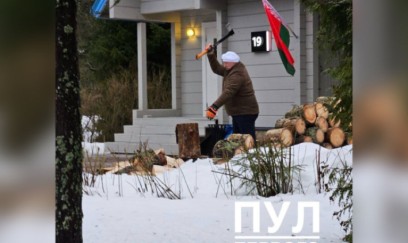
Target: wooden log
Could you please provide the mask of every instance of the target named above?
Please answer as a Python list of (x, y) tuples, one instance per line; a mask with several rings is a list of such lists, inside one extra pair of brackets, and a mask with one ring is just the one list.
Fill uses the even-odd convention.
[(329, 127), (327, 120), (323, 117), (317, 117), (315, 124), (316, 126), (317, 127), (323, 131), (323, 132), (327, 132), (327, 131)]
[(329, 111), (325, 104), (324, 103), (316, 102), (315, 106), (315, 110), (318, 117), (324, 117), (326, 120), (329, 116)]
[(282, 128), (284, 123), (288, 121), (290, 119), (286, 118), (282, 117), (284, 118), (279, 118), (275, 123), (275, 128)]
[(227, 139), (228, 141), (237, 143), (241, 146), (246, 150), (253, 148), (255, 144), (254, 141), (253, 137), (249, 134), (231, 134)]
[(313, 142), (313, 141), (312, 137), (308, 136), (304, 136), (304, 142)]
[(323, 147), (327, 149), (333, 149), (333, 146), (329, 143), (326, 142), (322, 144), (322, 148)]
[(313, 141), (312, 137), (303, 135), (299, 135), (295, 137), (295, 142), (293, 143), (297, 144), (305, 142), (313, 142)]
[(346, 135), (347, 140), (346, 138), (346, 144), (348, 145), (352, 145), (353, 143), (353, 141), (352, 134), (348, 133)]
[(330, 117), (328, 120), (330, 128), (331, 127), (340, 127), (341, 123), (341, 120), (340, 119), (336, 121), (335, 117)]
[(236, 149), (240, 147), (241, 146), (239, 143), (231, 141), (225, 140), (220, 140), (214, 145), (212, 153), (215, 158), (221, 158), (225, 161), (227, 161), (231, 159), (235, 154)]
[(314, 104), (308, 104), (303, 106), (303, 111), (302, 116), (306, 123), (309, 124), (314, 124), (316, 120), (316, 113)]
[(334, 148), (336, 148), (342, 146), (345, 140), (345, 135), (344, 131), (340, 128), (336, 127), (332, 127), (334, 128), (329, 128), (326, 134), (326, 140), (331, 143)]
[(267, 141), (274, 143), (282, 144), (285, 147), (292, 146), (290, 145), (294, 144), (294, 139), (293, 132), (291, 129), (285, 128), (280, 128), (278, 129), (272, 129), (267, 131), (265, 135)]
[(176, 136), (179, 149), (179, 157), (183, 159), (193, 158), (197, 158), (201, 156), (200, 141), (198, 125), (198, 123), (186, 123), (184, 124), (177, 124), (176, 127)]
[(319, 103), (329, 104), (332, 100), (334, 98), (325, 96), (321, 96), (317, 98), (316, 97), (316, 102)]
[(285, 114), (285, 118), (292, 118), (301, 117), (303, 112), (303, 105), (294, 105), (290, 111), (289, 111)]
[(296, 119), (295, 126), (295, 130), (297, 134), (302, 135), (305, 133), (306, 129), (306, 125), (305, 121), (301, 118), (297, 118), (299, 119)]
[(316, 127), (311, 127), (307, 129), (305, 134), (311, 137), (313, 142), (319, 144), (323, 143), (325, 138), (325, 136), (324, 132), (320, 129)]

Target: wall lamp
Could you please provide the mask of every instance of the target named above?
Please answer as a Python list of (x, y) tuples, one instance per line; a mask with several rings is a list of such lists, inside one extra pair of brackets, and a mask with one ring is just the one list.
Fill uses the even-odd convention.
[(195, 32), (193, 28), (189, 27), (188, 29), (187, 27), (186, 34), (188, 37), (192, 37), (195, 36)]

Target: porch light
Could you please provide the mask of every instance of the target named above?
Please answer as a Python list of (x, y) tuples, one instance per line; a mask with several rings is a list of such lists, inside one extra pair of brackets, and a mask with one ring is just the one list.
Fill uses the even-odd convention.
[(188, 37), (192, 37), (195, 36), (195, 30), (194, 32), (193, 28), (187, 28), (186, 33)]

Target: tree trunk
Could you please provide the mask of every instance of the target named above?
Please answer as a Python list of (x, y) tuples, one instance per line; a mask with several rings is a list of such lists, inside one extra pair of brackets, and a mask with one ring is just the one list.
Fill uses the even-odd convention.
[(333, 127), (335, 128), (329, 128), (326, 134), (327, 139), (333, 146), (335, 148), (342, 146), (345, 140), (345, 134), (341, 128)]
[(301, 118), (298, 118), (296, 121), (295, 125), (295, 129), (297, 134), (302, 135), (305, 133), (306, 129), (306, 125), (305, 121)]
[(196, 158), (201, 157), (200, 142), (198, 124), (199, 123), (186, 123), (184, 124), (177, 124), (176, 127), (176, 133), (177, 141), (179, 149), (179, 157), (183, 159)]
[(306, 123), (311, 125), (315, 123), (316, 119), (316, 115), (315, 106), (312, 104), (308, 104), (303, 106), (303, 111), (302, 116), (304, 119)]
[(80, 98), (78, 58), (76, 36), (76, 12), (77, 6), (75, 0), (61, 0), (56, 2), (56, 176), (56, 243), (79, 243), (83, 241), (82, 236), (82, 220), (83, 216), (82, 207), (82, 148), (81, 144), (82, 140), (81, 119), (79, 110), (80, 106)]
[(281, 128), (279, 129), (272, 129), (267, 131), (265, 135), (266, 141), (270, 142), (275, 143), (281, 144), (286, 147), (291, 146), (294, 142), (293, 130), (286, 128)]
[(324, 142), (325, 136), (324, 132), (320, 129), (316, 127), (311, 127), (307, 129), (305, 134), (308, 136), (312, 137), (313, 142), (317, 143), (318, 144), (322, 144), (320, 143)]
[(316, 120), (316, 121), (315, 125), (324, 132), (327, 132), (329, 126), (327, 120), (323, 117), (318, 117)]

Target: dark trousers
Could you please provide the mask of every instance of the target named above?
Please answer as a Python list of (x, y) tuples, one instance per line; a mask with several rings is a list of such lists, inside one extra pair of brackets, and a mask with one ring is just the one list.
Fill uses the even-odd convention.
[(233, 131), (234, 133), (247, 134), (251, 134), (254, 139), (254, 141), (256, 141), (255, 128), (255, 122), (258, 116), (258, 114), (254, 115), (240, 115), (232, 116), (233, 126)]

